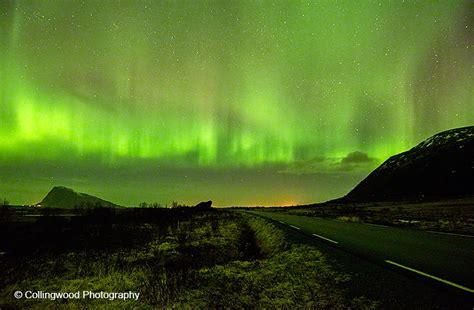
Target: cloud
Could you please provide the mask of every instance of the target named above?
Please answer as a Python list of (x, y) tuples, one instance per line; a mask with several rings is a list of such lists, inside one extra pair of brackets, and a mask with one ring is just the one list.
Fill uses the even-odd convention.
[(350, 153), (345, 157), (341, 160), (341, 164), (347, 164), (362, 163), (373, 162), (374, 160), (375, 159), (371, 158), (365, 153), (359, 151), (355, 151), (355, 152)]
[(373, 165), (376, 161), (376, 159), (374, 158), (369, 157), (366, 153), (358, 151), (348, 153), (345, 157), (341, 159), (339, 166), (339, 170), (342, 171), (351, 171), (360, 168), (368, 168)]
[(280, 170), (280, 173), (295, 174), (301, 175), (302, 174), (331, 173), (349, 172), (357, 170), (372, 170), (377, 161), (376, 159), (363, 152), (357, 151), (348, 153), (345, 157), (329, 157), (317, 156), (307, 160), (297, 161), (290, 164), (284, 169)]

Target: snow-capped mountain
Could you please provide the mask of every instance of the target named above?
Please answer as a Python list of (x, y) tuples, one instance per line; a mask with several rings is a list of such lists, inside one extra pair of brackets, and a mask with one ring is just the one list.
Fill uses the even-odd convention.
[(439, 133), (425, 140), (408, 151), (392, 156), (370, 174), (341, 200), (346, 201), (379, 201), (408, 199), (430, 199), (467, 196), (474, 196), (474, 125), (450, 130)]

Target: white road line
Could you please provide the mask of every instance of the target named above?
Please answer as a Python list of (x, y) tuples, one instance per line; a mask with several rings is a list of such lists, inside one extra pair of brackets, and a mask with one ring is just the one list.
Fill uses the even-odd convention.
[(474, 236), (472, 235), (459, 234), (451, 233), (442, 232), (432, 231), (428, 231), (426, 232), (437, 234), (449, 235), (454, 236), (465, 237), (474, 238)]
[(299, 230), (300, 230), (300, 228), (296, 226), (292, 225), (290, 225), (291, 227), (296, 229)]
[(320, 238), (333, 243), (338, 244), (338, 242), (325, 237), (321, 236), (317, 234), (313, 233), (312, 235), (316, 237)]
[(387, 228), (389, 226), (377, 224), (368, 223), (364, 223), (367, 225), (379, 227), (383, 227)]
[(465, 291), (472, 293), (474, 292), (474, 290), (463, 286), (452, 282), (426, 273), (400, 264), (389, 260), (385, 260), (385, 262), (396, 266), (405, 269), (416, 273), (430, 278), (452, 286)]

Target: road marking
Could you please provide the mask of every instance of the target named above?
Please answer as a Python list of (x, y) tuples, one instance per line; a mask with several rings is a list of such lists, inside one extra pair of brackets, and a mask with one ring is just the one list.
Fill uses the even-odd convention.
[(405, 269), (416, 273), (430, 278), (441, 282), (447, 284), (465, 291), (473, 293), (474, 291), (474, 290), (463, 286), (452, 282), (426, 273), (400, 264), (389, 260), (385, 260), (385, 262), (396, 266)]
[(379, 224), (365, 223), (367, 225), (379, 227), (383, 227), (387, 228), (389, 226)]
[(296, 229), (299, 230), (300, 230), (300, 228), (296, 226), (292, 225), (290, 225), (291, 227)]
[(472, 235), (459, 234), (451, 233), (442, 232), (432, 231), (428, 231), (426, 232), (437, 234), (450, 235), (454, 236), (465, 237), (474, 238), (474, 236)]
[(333, 243), (338, 244), (338, 242), (325, 237), (321, 236), (317, 234), (313, 233), (312, 235), (316, 237), (320, 238)]

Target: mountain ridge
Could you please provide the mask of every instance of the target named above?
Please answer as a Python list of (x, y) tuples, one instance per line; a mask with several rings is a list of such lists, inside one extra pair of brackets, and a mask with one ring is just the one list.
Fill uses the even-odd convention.
[(425, 199), (448, 198), (474, 196), (474, 125), (443, 131), (432, 136), (406, 151), (390, 157), (371, 173), (346, 195), (330, 202), (359, 202)]

